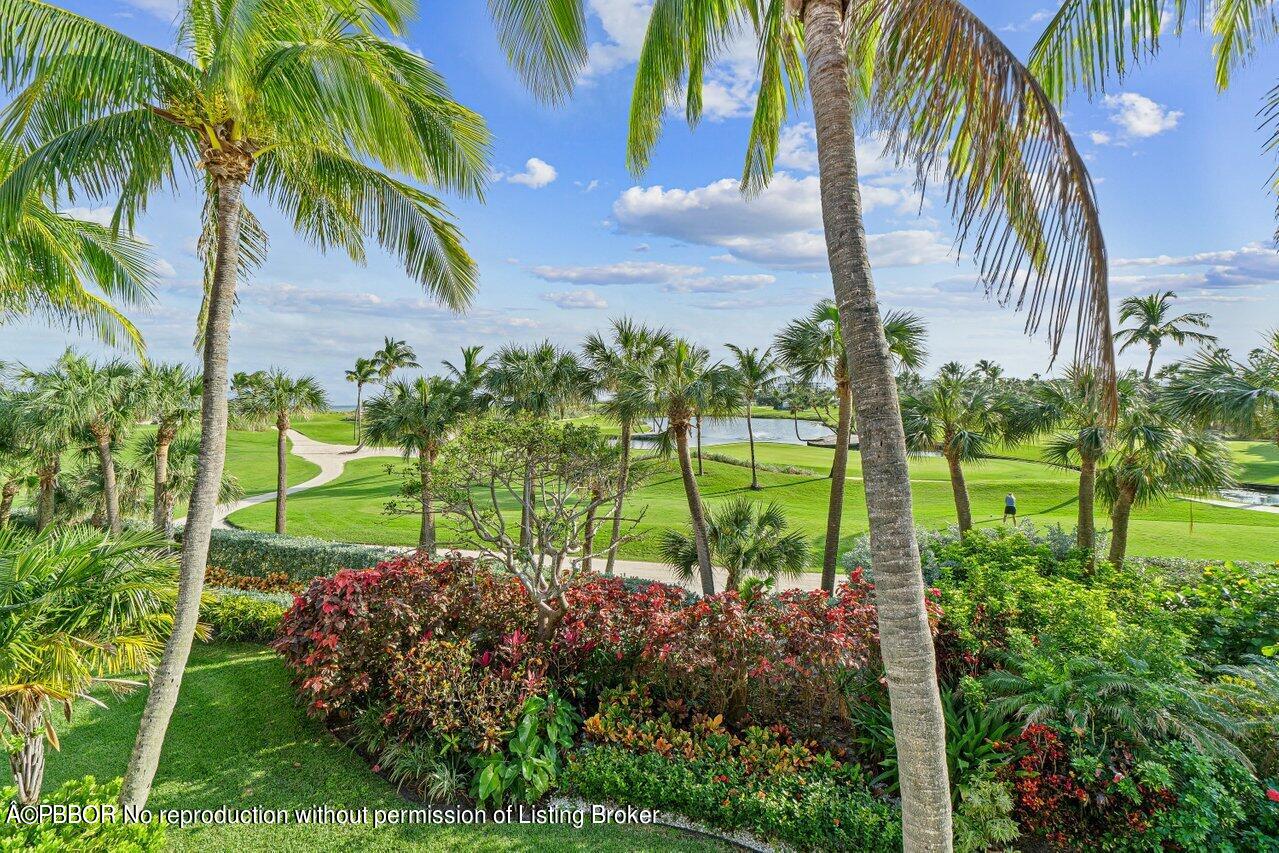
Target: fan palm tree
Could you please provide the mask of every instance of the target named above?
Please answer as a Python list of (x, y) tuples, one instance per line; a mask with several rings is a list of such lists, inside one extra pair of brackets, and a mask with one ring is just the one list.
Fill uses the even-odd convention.
[(1269, 332), (1264, 346), (1254, 349), (1244, 361), (1236, 360), (1226, 349), (1204, 350), (1181, 365), (1181, 369), (1170, 379), (1166, 399), (1175, 415), (1207, 423), (1220, 422), (1245, 434), (1264, 436), (1279, 446), (1279, 330)]
[[(780, 363), (806, 384), (829, 379), (834, 382), (838, 404), (838, 416), (823, 560), (822, 589), (834, 593), (849, 450), (853, 418), (853, 396), (849, 366), (838, 310), (832, 299), (818, 302), (808, 316), (793, 321), (777, 334), (774, 345)], [(884, 316), (883, 330), (890, 354), (897, 368), (919, 369), (928, 357), (924, 342), (927, 333), (921, 319), (911, 313), (892, 311)]]
[(1121, 324), (1134, 320), (1135, 326), (1120, 329), (1116, 334), (1116, 342), (1120, 344), (1119, 354), (1140, 343), (1148, 348), (1149, 354), (1143, 378), (1150, 382), (1156, 353), (1167, 339), (1181, 346), (1189, 341), (1204, 345), (1217, 342), (1216, 336), (1195, 329), (1207, 329), (1211, 318), (1209, 314), (1202, 312), (1192, 312), (1176, 315), (1172, 313), (1172, 302), (1177, 298), (1173, 291), (1165, 291), (1141, 297), (1135, 296), (1125, 298), (1120, 305), (1119, 320)]
[[(193, 489), (198, 466), (199, 439), (196, 435), (180, 434), (170, 443), (165, 471), (166, 479), (158, 497), (153, 496), (151, 508), (153, 519), (160, 518), (163, 526), (156, 531), (171, 539), (174, 532), (173, 516), (175, 508), (179, 501), (188, 500)], [(218, 498), (220, 504), (237, 501), (244, 497), (244, 492), (235, 476), (224, 472)], [(134, 449), (140, 466), (154, 458), (158, 441), (158, 432), (142, 434)]]
[(414, 349), (405, 341), (384, 337), (384, 346), (373, 354), (372, 360), (376, 366), (380, 379), (385, 383), (397, 369), (419, 367)]
[(15, 530), (0, 530), (0, 599), (4, 606), (0, 622), (0, 701), (10, 733), (17, 743), (9, 758), (21, 802), (37, 802), (43, 777), (45, 740), (60, 748), (52, 720), (53, 709), (60, 705), (69, 717), (73, 703), (80, 699), (103, 704), (88, 694), (93, 686), (105, 686), (119, 693), (138, 685), (118, 676), (149, 670), (160, 652), (171, 625), (172, 590), (177, 570), (162, 538), (153, 532), (130, 532), (113, 537), (81, 526), (31, 535)]
[(488, 133), (480, 117), (453, 100), (442, 78), (422, 56), (390, 39), (404, 34), (413, 3), (351, 3), (344, 0), (242, 0), (230, 5), (209, 0), (185, 0), (180, 7), (181, 54), (147, 46), (96, 22), (35, 0), (0, 0), (0, 83), (16, 90), (0, 125), (7, 137), (31, 141), (31, 152), (0, 184), (0, 227), (10, 228), (28, 198), (49, 186), (75, 187), (90, 198), (118, 197), (116, 219), (131, 226), (154, 190), (176, 184), (179, 173), (203, 176), (207, 297), (198, 330), (204, 351), (200, 470), (184, 534), (181, 585), (174, 632), (151, 688), (120, 800), (137, 808), (146, 802), (195, 628), (212, 523), (225, 460), (228, 341), (237, 277), (263, 244), (243, 201), (245, 187), (281, 208), (299, 232), (324, 249), (335, 245), (362, 262), (370, 239), (395, 256), (431, 295), (458, 309), (468, 304), (476, 287), (475, 267), (442, 200), (393, 174), (448, 191), (478, 196), (487, 177)]
[(689, 447), (690, 432), (697, 416), (719, 417), (732, 413), (740, 401), (727, 367), (710, 363), (707, 351), (677, 337), (661, 349), (656, 359), (626, 372), (619, 383), (621, 404), (633, 411), (646, 410), (667, 420), (661, 449), (669, 454), (672, 444), (677, 456), (690, 513), (700, 579), (703, 595), (713, 595), (715, 591), (705, 511), (693, 470)]
[[(781, 575), (796, 576), (803, 572), (809, 560), (809, 547), (806, 537), (798, 531), (788, 531), (789, 525), (782, 508), (775, 502), (765, 506), (742, 496), (733, 500), (712, 514), (707, 524), (707, 541), (712, 560), (727, 571), (725, 590), (738, 590), (742, 581), (751, 576), (774, 581)], [(690, 581), (699, 563), (696, 536), (669, 528), (663, 532), (660, 548), (665, 561), (673, 567), (682, 581)]]
[(1129, 400), (1125, 406), (1115, 430), (1113, 446), (1099, 471), (1098, 494), (1110, 509), (1112, 530), (1108, 559), (1115, 567), (1122, 566), (1126, 556), (1130, 517), (1132, 509), (1180, 495), (1212, 495), (1235, 484), (1235, 468), (1228, 446), (1220, 437), (1209, 431), (1186, 427), (1156, 402)]
[[(57, 211), (50, 203), (52, 192), (33, 188), (0, 238), (0, 326), (8, 318), (30, 314), (69, 323), (76, 328), (88, 328), (108, 345), (127, 341), (139, 354), (145, 349), (140, 333), (111, 301), (116, 299), (127, 306), (141, 306), (152, 300), (153, 260), (143, 242), (99, 224), (82, 220)], [(0, 182), (4, 181), (28, 153), (22, 146), (0, 140)]]
[(345, 377), (346, 381), (355, 383), (357, 387), (357, 404), (355, 412), (354, 435), (357, 442), (362, 442), (362, 423), (363, 405), (362, 392), (365, 385), (378, 380), (380, 376), (378, 365), (376, 359), (356, 358), (353, 369), (345, 371)]
[(315, 378), (310, 376), (292, 377), (278, 369), (272, 369), (243, 396), (237, 397), (234, 403), (237, 413), (261, 429), (272, 423), (277, 431), (277, 477), (275, 531), (279, 535), (286, 532), (287, 518), (288, 466), (288, 435), (292, 418), (306, 417), (328, 408), (327, 394)]
[(917, 451), (940, 453), (947, 462), (961, 534), (973, 527), (970, 501), (963, 470), (964, 463), (978, 461), (1000, 442), (1005, 426), (1007, 408), (1002, 398), (993, 392), (981, 373), (952, 362), (942, 366), (938, 376), (919, 393), (907, 396), (902, 400), (903, 418), (908, 448)]
[(611, 577), (615, 565), (617, 544), (621, 536), (624, 498), (628, 490), (632, 437), (635, 426), (642, 423), (650, 411), (647, 400), (637, 400), (634, 395), (623, 394), (623, 384), (627, 376), (648, 370), (673, 339), (666, 330), (647, 326), (626, 317), (611, 320), (609, 338), (593, 332), (586, 340), (583, 347), (584, 358), (592, 373), (597, 388), (607, 396), (602, 405), (603, 412), (620, 426), (620, 459), (617, 483), (617, 496), (611, 520), (610, 546), (604, 573)]
[(0, 529), (8, 525), (15, 499), (23, 487), (31, 482), (32, 460), (27, 450), (19, 440), (18, 431), (19, 422), (15, 397), (0, 386)]
[(441, 449), (463, 416), (472, 412), (472, 398), (468, 388), (452, 379), (440, 377), (420, 377), (410, 382), (401, 380), (389, 384), (385, 391), (369, 402), (365, 432), (367, 441), (374, 446), (399, 448), (406, 460), (416, 456), (419, 480), (415, 486), (421, 505), (421, 519), (418, 547), (433, 555), (436, 545), (436, 533), (432, 468)]
[(202, 385), (200, 378), (185, 366), (177, 364), (149, 364), (143, 368), (140, 378), (145, 410), (156, 422), (155, 438), (147, 443), (153, 451), (153, 480), (152, 523), (155, 530), (168, 535), (172, 527), (172, 510), (175, 500), (165, 493), (170, 479), (169, 464), (170, 450), (180, 431), (194, 423), (199, 416)]
[(745, 349), (731, 344), (725, 344), (735, 357), (735, 364), (732, 376), (745, 408), (750, 452), (751, 472), (751, 490), (761, 489), (758, 482), (753, 431), (752, 410), (760, 393), (770, 390), (775, 386), (779, 377), (780, 363), (772, 357), (770, 350), (766, 350), (761, 354), (758, 348)]

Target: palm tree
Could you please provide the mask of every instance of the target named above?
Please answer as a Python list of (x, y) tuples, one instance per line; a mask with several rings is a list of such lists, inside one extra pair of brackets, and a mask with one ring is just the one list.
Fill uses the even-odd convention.
[(15, 396), (0, 385), (0, 529), (8, 525), (14, 501), (21, 489), (31, 481), (32, 458), (20, 440), (18, 433), (19, 420)]
[[(77, 328), (89, 327), (104, 343), (113, 344), (127, 340), (139, 354), (145, 349), (140, 333), (110, 300), (118, 300), (129, 306), (142, 306), (152, 299), (153, 261), (145, 243), (107, 227), (58, 212), (53, 205), (53, 189), (33, 187), (0, 237), (0, 326), (7, 318), (29, 314), (64, 321)], [(0, 141), (0, 182), (4, 181), (29, 153), (23, 146)]]
[(354, 437), (358, 442), (362, 441), (362, 417), (363, 411), (362, 390), (365, 385), (377, 381), (380, 375), (376, 359), (356, 358), (353, 369), (345, 371), (345, 380), (357, 384), (357, 406), (355, 412)]
[(152, 446), (154, 452), (152, 517), (153, 529), (168, 535), (172, 527), (172, 508), (175, 502), (166, 492), (170, 478), (169, 465), (170, 449), (180, 431), (191, 425), (199, 416), (202, 385), (200, 378), (182, 364), (150, 364), (143, 368), (140, 379), (143, 389), (145, 411), (155, 420), (157, 428)]
[(145, 806), (196, 625), (211, 528), (225, 460), (227, 367), (230, 320), (238, 276), (263, 245), (255, 221), (242, 204), (245, 187), (281, 208), (295, 229), (323, 248), (337, 245), (362, 262), (370, 239), (401, 260), (406, 272), (454, 309), (468, 305), (476, 286), (475, 267), (442, 200), (390, 173), (445, 190), (478, 196), (487, 177), (488, 133), (481, 119), (452, 98), (442, 77), (420, 55), (390, 39), (404, 35), (410, 3), (342, 3), (337, 0), (242, 0), (233, 5), (187, 0), (180, 11), (181, 55), (145, 45), (91, 20), (33, 0), (0, 0), (0, 51), (11, 60), (0, 64), (0, 84), (16, 90), (3, 125), (10, 137), (35, 139), (31, 152), (0, 185), (0, 227), (10, 228), (25, 200), (48, 185), (73, 186), (94, 199), (118, 196), (117, 217), (130, 227), (154, 190), (177, 184), (179, 174), (203, 176), (207, 298), (198, 330), (204, 353), (200, 468), (184, 532), (182, 569), (175, 627), (150, 691), (120, 800), (127, 806)]
[(981, 359), (975, 363), (975, 369), (989, 382), (993, 383), (1003, 375), (1004, 371), (1001, 365), (989, 359)]
[(610, 546), (604, 573), (611, 577), (615, 565), (617, 545), (621, 535), (624, 499), (627, 492), (633, 431), (636, 425), (642, 423), (649, 412), (648, 402), (622, 393), (626, 377), (649, 369), (673, 339), (665, 329), (652, 328), (626, 317), (611, 320), (609, 339), (593, 332), (584, 342), (583, 352), (597, 388), (607, 396), (602, 405), (604, 413), (620, 426), (620, 459), (617, 483), (617, 495), (611, 522)]
[(1204, 350), (1185, 363), (1169, 382), (1167, 398), (1171, 410), (1179, 417), (1195, 419), (1205, 423), (1220, 422), (1245, 434), (1264, 436), (1279, 446), (1279, 330), (1269, 332), (1264, 346), (1253, 350), (1244, 361), (1235, 360), (1227, 349)]
[(436, 544), (435, 515), (432, 482), (432, 468), (441, 449), (462, 417), (471, 411), (472, 398), (467, 387), (451, 379), (440, 377), (420, 377), (410, 382), (402, 380), (389, 384), (385, 391), (369, 402), (368, 409), (368, 422), (365, 429), (367, 441), (374, 446), (398, 447), (406, 459), (417, 457), (419, 498), (422, 506), (418, 547), (433, 555)]
[(386, 382), (397, 369), (419, 367), (414, 349), (405, 341), (397, 340), (390, 337), (384, 337), (384, 346), (373, 354), (372, 360), (375, 364), (380, 380)]
[[(167, 447), (167, 463), (165, 467), (165, 479), (159, 492), (153, 492), (152, 513), (153, 519), (160, 519), (162, 526), (156, 530), (169, 539), (173, 536), (173, 521), (174, 509), (179, 501), (188, 499), (193, 490), (198, 466), (199, 440), (197, 436), (179, 434)], [(158, 431), (144, 434), (134, 447), (140, 465), (155, 458), (160, 437)], [(236, 476), (224, 472), (218, 499), (221, 504), (239, 500), (245, 495)]]
[(638, 366), (624, 374), (619, 385), (622, 404), (634, 411), (646, 410), (667, 419), (662, 449), (668, 453), (673, 442), (677, 456), (690, 513), (702, 591), (705, 596), (715, 592), (706, 518), (689, 451), (689, 435), (697, 415), (716, 417), (728, 414), (737, 407), (739, 398), (728, 371), (723, 365), (710, 363), (707, 351), (677, 337), (664, 347), (650, 364)]
[(757, 348), (746, 349), (730, 344), (725, 344), (735, 356), (736, 364), (732, 375), (746, 412), (751, 466), (751, 490), (757, 490), (761, 488), (758, 482), (753, 431), (752, 409), (760, 393), (771, 389), (777, 384), (780, 367), (779, 362), (772, 357), (770, 350), (766, 350), (761, 354)]
[(1235, 468), (1228, 446), (1215, 433), (1186, 427), (1155, 401), (1129, 400), (1125, 406), (1115, 430), (1114, 444), (1099, 473), (1098, 494), (1110, 508), (1112, 532), (1108, 559), (1113, 566), (1122, 567), (1127, 551), (1130, 516), (1132, 509), (1180, 495), (1212, 495), (1233, 485)]
[[(751, 576), (775, 582), (780, 575), (796, 576), (803, 572), (809, 560), (809, 545), (803, 533), (788, 530), (789, 525), (781, 506), (774, 502), (764, 506), (748, 498), (740, 497), (728, 503), (712, 514), (707, 527), (707, 541), (713, 561), (727, 570), (725, 590), (738, 590), (743, 580)], [(699, 562), (696, 536), (669, 528), (664, 531), (660, 547), (665, 561), (673, 567), (682, 581), (690, 581)]]
[(462, 347), (460, 351), (462, 357), (458, 365), (444, 359), (442, 363), (451, 378), (461, 384), (473, 389), (481, 388), (490, 360), (482, 357), (483, 346), (477, 346)]
[(235, 411), (260, 428), (273, 423), (277, 433), (277, 478), (275, 532), (282, 535), (286, 532), (288, 479), (288, 433), (293, 417), (306, 417), (328, 408), (327, 394), (315, 378), (310, 376), (292, 377), (278, 369), (272, 369), (244, 395), (235, 399)]
[(0, 530), (0, 599), (5, 602), (5, 616), (0, 625), (0, 700), (15, 747), (9, 756), (20, 801), (27, 805), (38, 800), (43, 776), (45, 739), (60, 747), (52, 724), (54, 707), (61, 706), (69, 718), (74, 701), (89, 698), (90, 688), (103, 685), (119, 693), (138, 685), (118, 676), (150, 670), (171, 626), (171, 591), (177, 570), (162, 538), (153, 532), (130, 532), (114, 537), (80, 526), (30, 535), (16, 530)]
[(1143, 343), (1148, 349), (1149, 355), (1143, 378), (1150, 382), (1155, 355), (1167, 338), (1180, 346), (1190, 341), (1202, 344), (1216, 343), (1216, 336), (1194, 330), (1207, 328), (1211, 319), (1209, 314), (1202, 312), (1193, 312), (1177, 315), (1172, 315), (1172, 303), (1177, 297), (1171, 290), (1142, 297), (1134, 296), (1125, 298), (1120, 305), (1119, 320), (1121, 324), (1135, 320), (1135, 326), (1121, 329), (1116, 333), (1116, 342), (1121, 344), (1119, 354), (1132, 346)]
[(980, 372), (968, 370), (952, 361), (942, 367), (937, 378), (926, 385), (921, 393), (907, 396), (902, 401), (903, 419), (908, 447), (914, 451), (939, 452), (948, 464), (960, 532), (965, 533), (973, 527), (970, 501), (963, 470), (963, 463), (978, 461), (999, 443), (1005, 422), (1006, 408), (1002, 399), (993, 393)]
[[(779, 362), (806, 384), (831, 379), (835, 385), (838, 410), (834, 456), (831, 472), (831, 486), (823, 560), (822, 589), (834, 594), (847, 468), (853, 418), (853, 399), (851, 379), (838, 309), (832, 299), (818, 302), (807, 316), (791, 322), (775, 338), (774, 349), (779, 353)], [(891, 311), (884, 317), (883, 330), (890, 354), (897, 368), (919, 369), (927, 358), (924, 340), (927, 331), (919, 317), (907, 312)]]

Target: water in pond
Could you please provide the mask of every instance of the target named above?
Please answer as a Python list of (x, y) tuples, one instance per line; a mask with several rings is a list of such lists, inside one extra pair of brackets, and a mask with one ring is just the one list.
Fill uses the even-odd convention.
[[(800, 438), (796, 438), (795, 424), (790, 419), (754, 418), (752, 422), (756, 441), (797, 445), (809, 440), (827, 437), (833, 434), (823, 424), (801, 420), (797, 424)], [(727, 444), (748, 441), (747, 424), (745, 417), (734, 417), (714, 420), (704, 420), (702, 427), (702, 442), (704, 446)], [(650, 424), (645, 431), (654, 430), (665, 424), (658, 425)]]
[(1279, 506), (1279, 494), (1243, 489), (1225, 490), (1220, 493), (1223, 499), (1253, 506)]

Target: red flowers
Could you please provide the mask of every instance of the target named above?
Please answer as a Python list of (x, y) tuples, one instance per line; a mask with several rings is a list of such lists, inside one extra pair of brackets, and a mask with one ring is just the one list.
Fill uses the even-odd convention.
[(1269, 800), (1273, 802), (1279, 803), (1279, 790), (1272, 788), (1266, 790), (1266, 795)]

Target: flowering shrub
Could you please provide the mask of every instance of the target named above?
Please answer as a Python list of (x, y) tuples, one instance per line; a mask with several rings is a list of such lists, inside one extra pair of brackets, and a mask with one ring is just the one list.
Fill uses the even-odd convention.
[(300, 593), (306, 588), (304, 583), (293, 580), (289, 574), (282, 572), (269, 572), (262, 576), (237, 574), (214, 566), (206, 568), (205, 582), (208, 586), (268, 593)]

